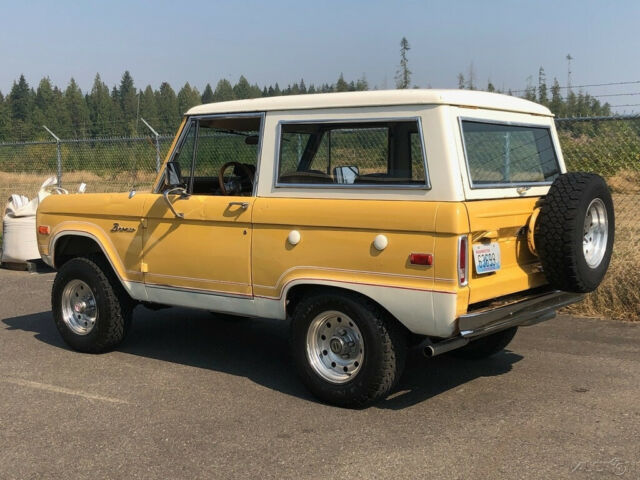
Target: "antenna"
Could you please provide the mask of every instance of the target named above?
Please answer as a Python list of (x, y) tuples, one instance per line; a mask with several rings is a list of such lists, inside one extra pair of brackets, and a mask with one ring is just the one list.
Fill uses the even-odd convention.
[(568, 63), (567, 84), (567, 90), (569, 94), (571, 91), (571, 73), (572, 75), (571, 68), (571, 62), (574, 58), (570, 55), (572, 54), (567, 54), (566, 59)]

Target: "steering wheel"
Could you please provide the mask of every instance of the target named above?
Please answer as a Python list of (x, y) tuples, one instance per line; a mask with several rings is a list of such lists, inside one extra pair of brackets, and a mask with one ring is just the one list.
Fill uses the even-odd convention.
[(224, 177), (224, 173), (230, 166), (239, 167), (250, 181), (253, 188), (254, 175), (247, 165), (234, 161), (230, 161), (221, 166), (218, 177), (220, 189), (223, 195), (236, 195), (242, 192), (242, 181), (236, 178), (231, 178), (225, 185)]

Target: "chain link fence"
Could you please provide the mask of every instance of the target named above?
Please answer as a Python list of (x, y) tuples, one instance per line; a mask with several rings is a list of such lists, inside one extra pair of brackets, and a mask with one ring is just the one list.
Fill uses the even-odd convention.
[[(598, 291), (588, 296), (587, 300), (572, 309), (581, 313), (635, 320), (640, 319), (640, 225), (635, 211), (640, 203), (640, 116), (624, 116), (556, 119), (556, 124), (566, 164), (570, 171), (594, 172), (603, 176), (611, 188), (616, 212), (616, 240), (612, 262), (607, 276)], [(128, 191), (135, 186), (139, 190), (150, 188), (156, 176), (159, 161), (165, 157), (174, 136), (159, 135), (128, 138), (103, 138), (13, 143), (0, 143), (0, 199), (6, 200), (13, 192), (33, 197), (44, 180), (50, 176), (59, 176), (63, 187), (73, 193), (82, 182), (87, 185), (86, 192), (117, 192)]]

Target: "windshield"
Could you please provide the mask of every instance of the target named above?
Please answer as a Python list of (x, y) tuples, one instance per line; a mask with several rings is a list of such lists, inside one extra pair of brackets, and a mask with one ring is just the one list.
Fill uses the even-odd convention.
[(471, 186), (473, 188), (499, 187), (551, 183), (559, 175), (560, 171), (549, 128), (545, 127), (522, 126), (466, 120), (462, 120), (461, 124), (467, 164)]

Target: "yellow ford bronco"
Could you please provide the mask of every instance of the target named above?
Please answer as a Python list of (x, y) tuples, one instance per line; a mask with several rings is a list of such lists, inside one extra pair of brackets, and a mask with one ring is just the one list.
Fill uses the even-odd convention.
[(292, 355), (303, 383), (321, 400), (340, 406), (363, 407), (389, 394), (402, 373), (407, 345), (418, 344), (430, 356), (446, 352), (473, 359), (498, 353), (511, 341), (518, 327), (553, 318), (556, 309), (576, 301), (599, 285), (609, 265), (614, 237), (614, 213), (608, 188), (599, 175), (566, 172), (551, 111), (541, 105), (505, 95), (457, 90), (399, 90), (278, 97), (198, 105), (187, 112), (153, 189), (141, 192), (49, 196), (36, 214), (41, 257), (58, 271), (52, 290), (52, 314), (63, 339), (75, 350), (98, 353), (116, 347), (126, 335), (135, 305), (190, 307), (231, 314), (290, 321)]

